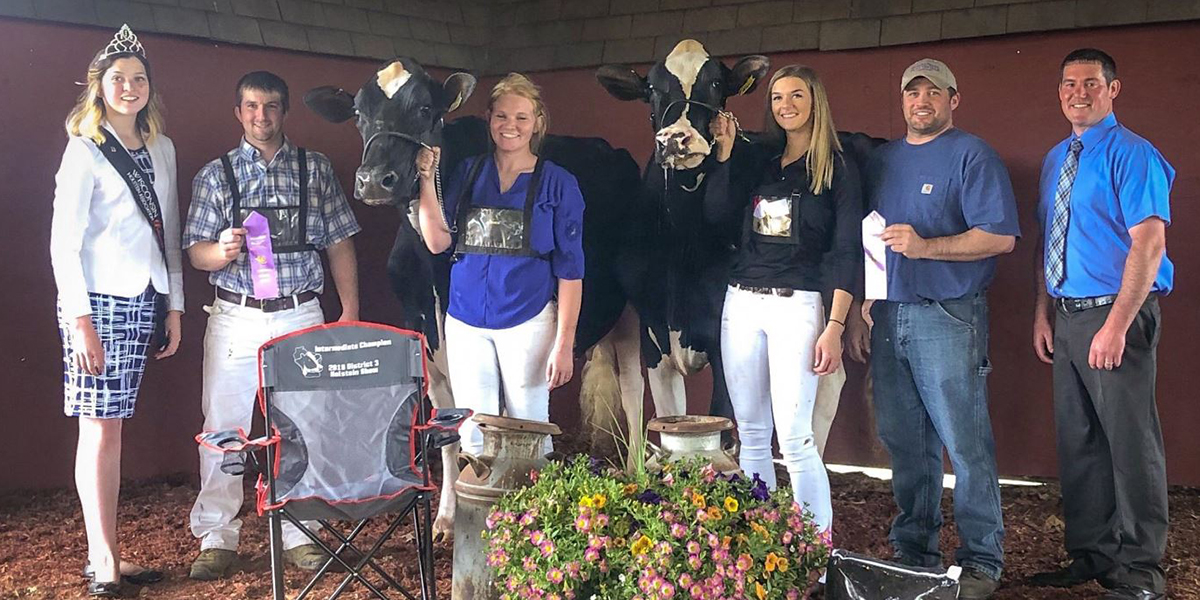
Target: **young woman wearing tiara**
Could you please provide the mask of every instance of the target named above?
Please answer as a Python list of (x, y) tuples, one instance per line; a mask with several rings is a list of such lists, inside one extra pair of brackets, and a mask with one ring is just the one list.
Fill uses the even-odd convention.
[(88, 539), (88, 560), (84, 567), (89, 597), (117, 597), (123, 582), (136, 585), (158, 582), (164, 574), (120, 559), (116, 524), (119, 487), (122, 421), (132, 416), (144, 368), (152, 343), (158, 360), (175, 354), (181, 340), (180, 319), (184, 307), (174, 145), (164, 134), (161, 107), (143, 47), (127, 26), (123, 26), (111, 42), (90, 61), (84, 90), (66, 120), (69, 138), (56, 179), (51, 236), (51, 258), (58, 295), (58, 321), (63, 343), (65, 414), (78, 419), (79, 431), (74, 473)]

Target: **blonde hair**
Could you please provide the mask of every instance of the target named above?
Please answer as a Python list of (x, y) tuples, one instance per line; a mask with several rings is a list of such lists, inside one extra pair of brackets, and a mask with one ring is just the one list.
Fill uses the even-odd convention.
[(103, 96), (103, 76), (116, 60), (132, 57), (138, 59), (144, 67), (149, 84), (149, 98), (144, 108), (136, 115), (136, 128), (142, 134), (144, 141), (151, 142), (164, 128), (163, 110), (161, 102), (153, 84), (149, 62), (139, 55), (131, 53), (123, 53), (93, 61), (88, 70), (84, 91), (80, 95), (64, 123), (68, 135), (90, 138), (98, 144), (103, 143), (102, 126), (106, 118), (106, 105)]
[(811, 190), (815, 195), (831, 188), (833, 180), (835, 156), (843, 150), (836, 132), (825, 87), (813, 69), (799, 65), (789, 65), (779, 69), (771, 78), (767, 89), (765, 127), (767, 133), (780, 142), (786, 142), (786, 134), (776, 121), (771, 106), (771, 92), (778, 80), (788, 77), (795, 77), (805, 81), (810, 91), (812, 106), (811, 116), (812, 122), (810, 145), (806, 157), (806, 166), (811, 182)]
[(489, 118), (495, 104), (503, 95), (512, 94), (528, 99), (533, 104), (535, 116), (538, 120), (530, 143), (531, 151), (536, 154), (541, 143), (545, 137), (548, 124), (548, 117), (545, 106), (541, 98), (540, 88), (525, 76), (519, 73), (509, 73), (496, 84), (492, 89), (488, 104), (488, 110)]

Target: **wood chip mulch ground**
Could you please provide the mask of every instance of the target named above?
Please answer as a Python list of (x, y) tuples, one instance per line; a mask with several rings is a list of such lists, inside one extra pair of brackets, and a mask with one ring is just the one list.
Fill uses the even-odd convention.
[[(247, 504), (237, 573), (219, 582), (198, 582), (187, 579), (188, 568), (199, 548), (187, 529), (188, 515), (196, 492), (190, 476), (127, 483), (122, 490), (120, 539), (128, 559), (167, 571), (167, 580), (152, 586), (125, 590), (125, 596), (169, 600), (267, 599), (271, 596), (265, 520), (255, 517), (251, 504)], [(0, 600), (83, 598), (85, 585), (79, 574), (87, 553), (82, 521), (74, 490), (0, 494)], [(1004, 487), (1002, 493), (1005, 519), (1007, 570), (996, 600), (1070, 600), (1100, 598), (1104, 590), (1095, 584), (1068, 590), (1032, 588), (1023, 582), (1032, 573), (1057, 567), (1064, 559), (1058, 488), (1052, 483), (1039, 487)], [(832, 475), (836, 543), (841, 547), (875, 556), (888, 557), (886, 534), (894, 511), (889, 484), (862, 475)], [(1200, 600), (1200, 489), (1172, 488), (1170, 498), (1171, 531), (1165, 563), (1171, 599)], [(413, 549), (397, 541), (384, 548), (381, 565), (398, 572), (404, 584), (417, 580)], [(436, 548), (439, 597), (449, 599), (452, 548), (440, 542)], [(951, 557), (956, 543), (949, 491), (943, 501), (946, 523), (942, 536), (942, 550)], [(298, 574), (288, 578), (289, 597), (294, 597), (304, 582)], [(314, 597), (323, 598), (336, 587), (336, 581), (325, 579)], [(360, 587), (354, 587), (344, 598), (363, 599), (372, 597)]]

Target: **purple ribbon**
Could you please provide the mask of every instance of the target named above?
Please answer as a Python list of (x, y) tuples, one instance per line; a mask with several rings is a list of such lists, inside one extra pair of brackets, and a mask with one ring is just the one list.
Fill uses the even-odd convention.
[(266, 217), (256, 211), (251, 211), (244, 220), (243, 226), (246, 230), (246, 243), (249, 256), (251, 276), (253, 284), (253, 296), (258, 299), (269, 299), (279, 297), (279, 289), (270, 233), (269, 223)]

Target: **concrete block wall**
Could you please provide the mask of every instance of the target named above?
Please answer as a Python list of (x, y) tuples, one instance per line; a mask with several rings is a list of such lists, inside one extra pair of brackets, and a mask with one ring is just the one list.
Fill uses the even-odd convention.
[(223, 42), (363, 58), (387, 59), (399, 55), (412, 56), (427, 65), (481, 71), (486, 70), (492, 0), (0, 0), (0, 16), (103, 26), (115, 28), (126, 22), (137, 32), (180, 35)]
[(689, 37), (701, 40), (714, 55), (725, 56), (805, 50), (836, 51), (1018, 33), (1200, 19), (1200, 0), (0, 0), (0, 15), (114, 27), (127, 22), (136, 30), (336, 55), (383, 59), (398, 55), (412, 56), (427, 65), (471, 70), (483, 74), (590, 67), (605, 63), (647, 63), (665, 56), (678, 40)]
[(663, 58), (681, 38), (701, 40), (712, 55), (724, 56), (804, 50), (846, 50), (1008, 34), (1143, 23), (1200, 19), (1200, 1), (1194, 0), (492, 0), (493, 37), (488, 49), (488, 73), (566, 68), (613, 62), (644, 63)]

